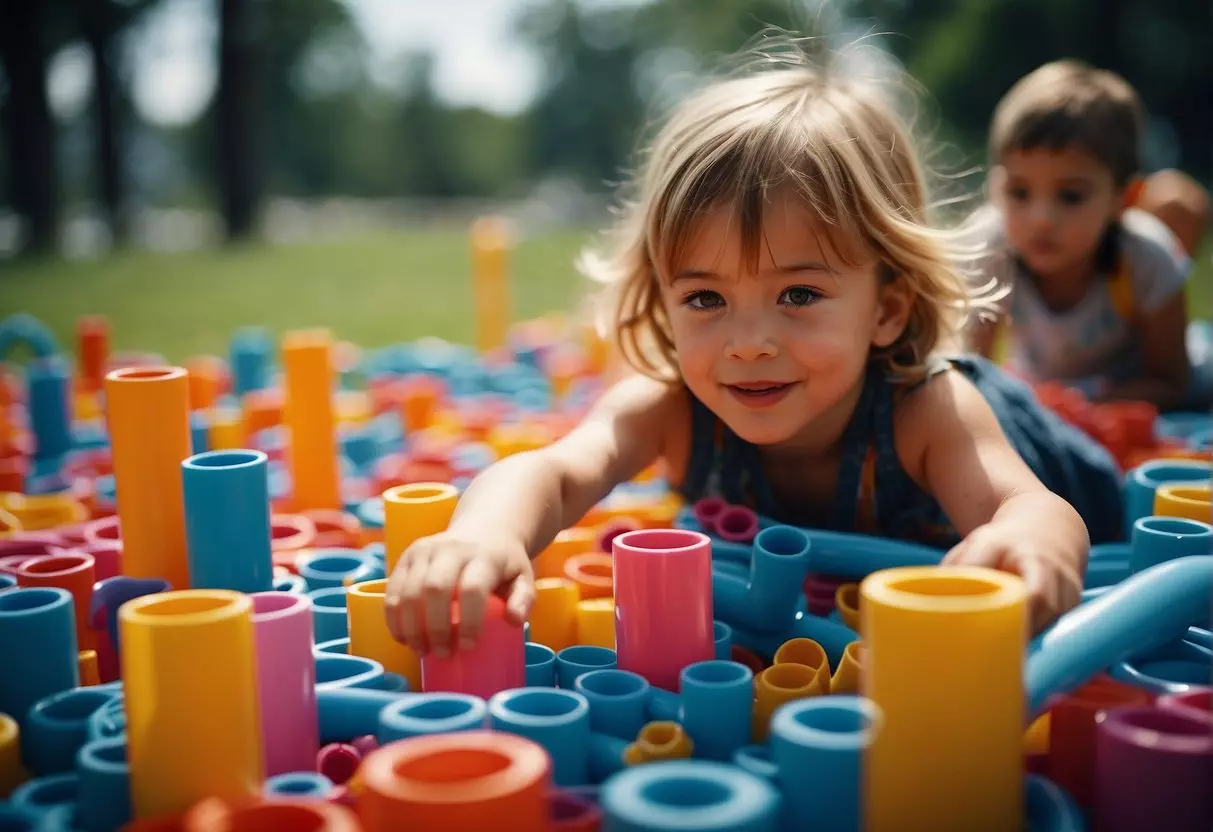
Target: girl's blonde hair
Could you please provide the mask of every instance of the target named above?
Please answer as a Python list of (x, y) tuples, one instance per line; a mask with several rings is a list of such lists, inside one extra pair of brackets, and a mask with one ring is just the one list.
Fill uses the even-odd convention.
[[(898, 380), (911, 381), (923, 376), (928, 355), (943, 345), (955, 346), (970, 315), (993, 311), (999, 294), (992, 283), (977, 288), (962, 266), (982, 253), (961, 245), (959, 235), (929, 226), (926, 181), (908, 127), (889, 93), (905, 86), (893, 66), (882, 67), (872, 79), (816, 67), (799, 41), (770, 36), (739, 76), (716, 80), (677, 106), (641, 157), (640, 170), (621, 192), (618, 221), (601, 248), (586, 250), (578, 262), (581, 272), (604, 287), (599, 296), (598, 323), (601, 334), (613, 336), (625, 360), (637, 371), (662, 381), (678, 379), (671, 329), (660, 299), (659, 276), (670, 275), (704, 212), (730, 205), (748, 257), (757, 258), (762, 248), (762, 218), (768, 196), (775, 187), (788, 184), (820, 220), (834, 253), (852, 266), (869, 256), (878, 261), (878, 274), (885, 280), (905, 279), (915, 296), (908, 322), (899, 340), (879, 354)], [(836, 53), (835, 64), (848, 54)]]

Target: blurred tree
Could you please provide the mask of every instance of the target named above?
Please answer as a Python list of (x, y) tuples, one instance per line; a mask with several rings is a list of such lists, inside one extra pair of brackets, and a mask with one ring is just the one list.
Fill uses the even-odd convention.
[(243, 240), (254, 233), (263, 184), (262, 157), (262, 70), (261, 53), (267, 42), (262, 24), (267, 17), (274, 17), (264, 3), (253, 0), (219, 0), (218, 88), (215, 103), (215, 145), (220, 202), (227, 239), (231, 241)]

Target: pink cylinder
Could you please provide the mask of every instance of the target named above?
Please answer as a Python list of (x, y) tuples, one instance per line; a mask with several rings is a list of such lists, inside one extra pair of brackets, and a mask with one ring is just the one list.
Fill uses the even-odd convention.
[(710, 538), (698, 532), (668, 529), (629, 531), (613, 541), (617, 668), (640, 674), (656, 687), (677, 691), (680, 671), (689, 664), (714, 659), (714, 634)]
[(1183, 710), (1201, 717), (1213, 719), (1213, 688), (1205, 687), (1195, 687), (1183, 693), (1168, 694), (1158, 697), (1157, 704), (1159, 708)]
[[(505, 620), (505, 603), (498, 596), (490, 595), (487, 600), (481, 634), (472, 650), (458, 651), (452, 644), (450, 656), (442, 658), (429, 651), (421, 660), (422, 689), (426, 692), (442, 691), (469, 694), (487, 699), (501, 691), (525, 686), (525, 641), (523, 628)], [(453, 641), (457, 641), (459, 618), (458, 604), (456, 600), (452, 605)]]
[(715, 518), (714, 523), (717, 535), (725, 541), (736, 543), (752, 543), (760, 528), (757, 514), (752, 510), (744, 506), (730, 505), (719, 513)]
[(121, 575), (121, 557), (122, 547), (118, 541), (105, 540), (94, 543), (86, 543), (60, 549), (55, 552), (56, 554), (68, 551), (85, 552), (94, 558), (96, 577), (97, 581)]
[(613, 540), (622, 534), (642, 528), (640, 522), (630, 517), (623, 516), (605, 523), (598, 529), (595, 545), (596, 550), (605, 553), (611, 553)]
[(269, 591), (252, 594), (254, 632), (264, 754), (265, 776), (314, 768), (319, 747), (317, 702), (315, 692), (315, 665), (312, 653), (313, 623), (310, 597), (299, 594)]
[(696, 502), (692, 509), (695, 517), (705, 531), (711, 533), (715, 533), (715, 521), (722, 511), (730, 505), (723, 499), (716, 497), (706, 497)]
[(1184, 710), (1167, 710), (1151, 706), (1109, 709), (1096, 726), (1096, 745), (1093, 828), (1105, 832), (1135, 832), (1139, 830), (1167, 830), (1171, 832), (1207, 832), (1213, 825), (1213, 719)]

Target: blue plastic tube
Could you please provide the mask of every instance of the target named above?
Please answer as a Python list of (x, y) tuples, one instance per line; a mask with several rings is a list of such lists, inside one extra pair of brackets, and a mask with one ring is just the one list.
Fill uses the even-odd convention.
[(818, 643), (825, 651), (832, 670), (836, 669), (848, 644), (861, 638), (856, 632), (843, 624), (799, 610), (783, 632), (758, 633), (734, 627), (734, 642), (761, 656), (771, 658), (784, 642), (793, 638), (808, 638)]
[(267, 331), (259, 328), (246, 328), (237, 331), (233, 336), (229, 348), (232, 393), (238, 397), (246, 393), (267, 387), (269, 382), (270, 358), (273, 347), (272, 340)]
[(681, 722), (693, 744), (695, 757), (727, 762), (737, 749), (749, 743), (752, 729), (753, 685), (753, 672), (744, 665), (730, 661), (712, 660), (689, 665), (680, 673)]
[(552, 777), (557, 786), (574, 786), (587, 784), (590, 780), (588, 747), (591, 735), (588, 700), (576, 691), (548, 688), (520, 688), (498, 692), (488, 702), (490, 725), (495, 730), (510, 732), (532, 740), (546, 749), (552, 761)]
[(288, 574), (274, 579), (273, 586), (273, 591), (288, 592), (295, 594), (306, 594), (308, 590), (306, 582), (303, 578), (296, 574)]
[(318, 644), (348, 637), (348, 620), (346, 587), (338, 586), (307, 592), (312, 599), (313, 607), (314, 641)]
[(1152, 566), (1171, 560), (1188, 556), (1213, 554), (1213, 528), (1208, 524), (1182, 518), (1153, 516), (1138, 519), (1133, 526), (1129, 566), (1131, 573), (1137, 573)]
[(343, 655), (348, 655), (349, 637), (317, 643), (313, 646), (313, 654), (326, 653), (331, 653)]
[(556, 656), (556, 670), (557, 682), (560, 688), (572, 690), (577, 677), (584, 673), (594, 670), (615, 669), (617, 660), (615, 651), (609, 648), (593, 645), (573, 645), (558, 652)]
[[(592, 731), (630, 741), (635, 739), (646, 722), (646, 711), (648, 699), (653, 689), (645, 678), (630, 671), (615, 669), (603, 669), (584, 673), (576, 679), (574, 689), (588, 700), (590, 716), (590, 726)], [(664, 694), (677, 699), (671, 692), (660, 691)]]
[(298, 771), (278, 774), (266, 780), (261, 791), (264, 797), (293, 800), (326, 800), (334, 790), (334, 782), (324, 775), (313, 771)]
[(74, 771), (78, 751), (88, 742), (90, 718), (99, 708), (109, 703), (118, 693), (114, 688), (79, 687), (53, 694), (37, 702), (28, 712), (26, 723), (22, 730), (23, 759), (26, 766), (36, 777)]
[(945, 553), (941, 550), (905, 541), (851, 533), (810, 530), (807, 534), (810, 544), (807, 572), (815, 574), (826, 575), (853, 580), (859, 580), (876, 571), (903, 566), (938, 565)]
[(385, 707), (418, 696), (412, 693), (395, 693), (378, 690), (346, 687), (322, 688), (316, 690), (317, 697), (320, 743), (345, 742), (357, 737), (368, 735), (377, 735), (379, 728), (379, 716)]
[(759, 532), (753, 543), (753, 553), (748, 581), (727, 570), (713, 568), (713, 602), (716, 617), (733, 627), (761, 633), (785, 631), (792, 621), (808, 569), (809, 557), (809, 539), (803, 531), (789, 526), (774, 526)]
[(731, 765), (715, 761), (693, 759), (668, 761), (629, 768), (606, 782), (601, 789), (601, 804), (604, 814), (603, 829), (612, 832), (664, 832), (668, 830), (696, 830), (700, 832), (775, 832), (779, 825), (780, 799), (775, 787), (764, 779)]
[(466, 694), (433, 692), (417, 694), (396, 701), (382, 708), (378, 717), (378, 726), (375, 735), (381, 745), (397, 740), (432, 734), (479, 729), (485, 727), (488, 717), (487, 703), (482, 698)]
[(362, 688), (381, 689), (384, 670), (381, 663), (359, 656), (353, 656), (330, 653), (315, 654), (316, 670), (316, 690), (339, 688)]
[(1116, 586), (1103, 591), (1098, 597), (1068, 612), (1030, 645), (1025, 670), (1025, 684), (1028, 714), (1033, 718), (1039, 714), (1050, 696), (1070, 692), (1103, 670), (1125, 659), (1183, 637), (1190, 625), (1208, 619), (1213, 582), (1213, 556), (1204, 555), (1175, 559), (1138, 573)]
[(727, 624), (718, 620), (714, 622), (714, 638), (715, 658), (721, 660), (729, 660), (731, 657), (731, 652), (733, 637), (733, 633), (732, 628)]
[(129, 770), (125, 738), (92, 740), (80, 749), (76, 763), (76, 772), (78, 776), (78, 791), (76, 807), (76, 816), (80, 826), (93, 832), (114, 832), (129, 822), (132, 816)]
[(1123, 489), (1125, 524), (1125, 538), (1130, 540), (1136, 520), (1152, 515), (1156, 489), (1163, 483), (1206, 481), (1213, 475), (1213, 465), (1206, 461), (1167, 459), (1150, 460), (1126, 473)]
[(26, 809), (40, 816), (40, 830), (46, 825), (46, 815), (61, 807), (72, 807), (76, 803), (79, 789), (79, 777), (74, 771), (30, 780), (17, 787), (9, 796), (9, 801), (12, 805)]
[(1086, 832), (1087, 826), (1083, 812), (1071, 796), (1050, 780), (1037, 775), (1030, 774), (1025, 777), (1025, 802), (1027, 828), (1033, 832)]
[(825, 832), (859, 832), (862, 827), (862, 758), (879, 720), (879, 711), (870, 700), (849, 694), (796, 700), (777, 710), (771, 724), (771, 758), (778, 771), (777, 779), (783, 796), (785, 812), (791, 828), (821, 830)]
[(69, 370), (63, 358), (58, 356), (31, 359), (27, 367), (27, 407), (34, 440), (33, 458), (37, 460), (59, 459), (72, 449)]
[(732, 759), (733, 764), (750, 773), (761, 777), (777, 785), (779, 770), (772, 759), (769, 745), (747, 745), (739, 748), (734, 752)]
[(343, 548), (315, 549), (297, 560), (298, 575), (304, 579), (310, 592), (325, 589), (343, 587), (345, 579), (350, 578), (353, 583), (371, 579), (370, 575), (376, 566), (372, 558), (360, 550)]
[(525, 683), (527, 687), (553, 687), (556, 683), (556, 653), (548, 646), (533, 642), (527, 642), (525, 646)]
[(248, 593), (269, 591), (273, 584), (270, 507), (267, 473), (267, 456), (258, 450), (222, 450), (196, 454), (181, 462), (190, 583), (193, 589), (227, 589)]
[(65, 589), (45, 587), (18, 587), (0, 592), (0, 711), (13, 717), (24, 732), (28, 710), (37, 702), (50, 695), (79, 686), (78, 656), (72, 595)]

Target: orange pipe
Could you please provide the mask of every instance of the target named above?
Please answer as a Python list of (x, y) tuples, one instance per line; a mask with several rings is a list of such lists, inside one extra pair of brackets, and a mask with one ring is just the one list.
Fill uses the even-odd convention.
[(90, 315), (80, 317), (77, 321), (76, 329), (77, 341), (77, 367), (78, 383), (82, 389), (91, 392), (100, 391), (104, 385), (105, 371), (110, 351), (110, 330), (108, 321), (104, 317)]
[(860, 631), (860, 596), (858, 583), (850, 582), (838, 586), (835, 595), (835, 605), (845, 625), (849, 628), (862, 635)]
[(567, 558), (564, 567), (565, 577), (575, 582), (580, 587), (580, 596), (583, 600), (593, 598), (611, 597), (613, 593), (613, 561), (611, 555), (591, 552)]
[(790, 701), (820, 694), (819, 671), (803, 664), (784, 663), (773, 665), (760, 673), (754, 679), (755, 697), (752, 728), (752, 740), (759, 745), (767, 740), (771, 718), (778, 707)]
[(643, 726), (636, 740), (625, 748), (623, 755), (624, 763), (630, 766), (655, 761), (688, 758), (693, 754), (693, 743), (680, 724), (672, 721), (654, 721)]
[(285, 373), (284, 421), (289, 437), (287, 454), (293, 487), (292, 506), (295, 511), (314, 509), (339, 509), (341, 505), (336, 428), (333, 396), (334, 378), (331, 335), (325, 330), (302, 330), (285, 334), (282, 344), (282, 361)]
[(100, 684), (98, 657), (95, 648), (78, 652), (78, 668), (81, 687), (95, 686)]
[(391, 575), (401, 555), (417, 540), (445, 531), (450, 522), (459, 498), (458, 490), (450, 484), (437, 482), (419, 482), (392, 487), (383, 492), (385, 526), (384, 530), (386, 573)]
[(215, 356), (204, 355), (189, 359), (186, 364), (189, 382), (189, 401), (191, 410), (210, 409), (224, 391), (226, 368), (222, 360)]
[(26, 561), (17, 569), (16, 577), (18, 586), (37, 587), (55, 587), (65, 589), (72, 595), (78, 650), (91, 650), (94, 646), (94, 631), (89, 625), (93, 586), (96, 580), (95, 561), (91, 555), (81, 552), (68, 551), (63, 554), (36, 557)]
[(208, 798), (194, 805), (184, 814), (181, 824), (182, 832), (362, 832), (363, 828), (356, 815), (349, 808), (325, 801), (278, 799), (233, 804), (218, 798)]
[(192, 454), (189, 417), (189, 390), (186, 370), (176, 367), (120, 369), (107, 374), (105, 388), (107, 416), (117, 494), (117, 509), (123, 546), (123, 570), (126, 577), (163, 578), (176, 590), (190, 587), (185, 533), (181, 462)]
[(838, 666), (830, 680), (830, 694), (859, 694), (861, 689), (863, 662), (863, 645), (861, 641), (853, 641), (846, 646)]
[(547, 646), (556, 652), (578, 643), (578, 607), (580, 592), (577, 584), (565, 578), (539, 578), (536, 582), (536, 597), (531, 609), (530, 620), (529, 640)]
[(449, 832), (453, 830), (496, 829), (507, 823), (511, 832), (546, 832), (549, 828), (548, 793), (551, 781), (550, 758), (543, 747), (526, 738), (504, 732), (477, 730), (415, 737), (385, 745), (366, 756), (361, 765), (358, 813), (367, 832)]
[(536, 579), (564, 577), (564, 566), (569, 557), (594, 551), (596, 543), (596, 530), (584, 527), (573, 527), (559, 532), (549, 546), (531, 561)]

